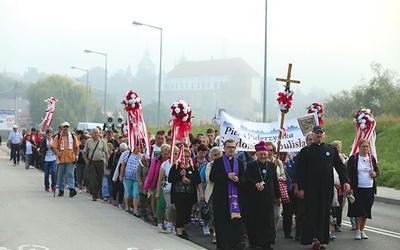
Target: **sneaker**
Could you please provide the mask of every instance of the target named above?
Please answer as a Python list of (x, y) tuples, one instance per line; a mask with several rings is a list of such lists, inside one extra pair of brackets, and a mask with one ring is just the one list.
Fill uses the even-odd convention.
[(208, 226), (203, 226), (203, 234), (206, 235), (210, 235), (210, 231)]
[(51, 188), (52, 192), (55, 192), (55, 188), (56, 189), (53, 185)]
[(134, 216), (138, 218), (140, 218), (140, 214), (138, 212), (134, 212), (133, 215)]
[(330, 241), (336, 239), (336, 236), (334, 235), (330, 232), (329, 235), (329, 239)]
[(78, 193), (81, 194), (83, 193), (83, 190), (81, 189), (79, 189)]
[(351, 227), (352, 225), (352, 230), (355, 231), (356, 229), (356, 222), (354, 217), (350, 217)]
[(16, 164), (14, 162), (12, 166), (16, 166)]
[(77, 193), (75, 189), (71, 188), (72, 189), (68, 189), (70, 190), (69, 197), (71, 197), (71, 198), (75, 196)]
[(368, 237), (365, 233), (364, 231), (360, 231), (361, 237), (361, 239), (368, 239)]
[(123, 207), (120, 203), (118, 206), (119, 209), (123, 210)]
[(166, 230), (166, 232), (171, 233), (173, 232), (173, 228), (171, 227), (167, 227)]
[(322, 244), (319, 249), (322, 250), (327, 249), (326, 245)]
[(45, 192), (49, 192), (49, 188), (47, 186), (45, 189)]
[(340, 226), (336, 224), (335, 225), (335, 232), (342, 232), (342, 230)]
[(354, 239), (356, 240), (360, 240), (361, 238), (361, 231), (357, 230), (356, 229)]
[(108, 198), (106, 197), (103, 198), (104, 202), (108, 202)]
[(214, 236), (212, 240), (212, 244), (217, 244), (217, 240), (215, 236)]
[(19, 161), (18, 160), (17, 165), (19, 165)]
[(159, 222), (157, 226), (159, 229), (163, 229), (163, 225), (160, 223)]
[(64, 196), (64, 191), (63, 190), (59, 190), (59, 194), (58, 195), (59, 197)]
[(34, 169), (35, 167), (31, 165), (29, 167), (30, 169)]

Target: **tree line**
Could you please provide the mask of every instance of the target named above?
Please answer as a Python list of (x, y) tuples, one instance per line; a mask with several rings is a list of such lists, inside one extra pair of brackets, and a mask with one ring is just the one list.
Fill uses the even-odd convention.
[(374, 116), (389, 115), (399, 115), (400, 111), (399, 107), (400, 103), (400, 89), (398, 75), (395, 71), (383, 68), (381, 64), (374, 62), (371, 65), (371, 69), (373, 73), (373, 77), (365, 83), (356, 85), (350, 90), (342, 90), (337, 93), (330, 94), (324, 104), (324, 110), (325, 108), (324, 116), (327, 118), (343, 118), (347, 119), (354, 116), (359, 108), (368, 108), (372, 110)]

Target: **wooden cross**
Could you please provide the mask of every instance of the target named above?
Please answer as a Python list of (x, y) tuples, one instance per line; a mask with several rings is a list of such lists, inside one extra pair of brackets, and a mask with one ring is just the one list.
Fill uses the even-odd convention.
[(282, 78), (276, 78), (276, 81), (286, 82), (286, 86), (287, 88), (289, 87), (290, 89), (290, 83), (293, 83), (300, 84), (300, 81), (298, 80), (292, 80), (290, 79), (291, 77), (292, 64), (290, 63), (289, 63), (287, 75), (287, 78), (286, 79)]
[[(282, 78), (276, 78), (276, 81), (284, 82), (286, 83), (285, 88), (285, 90), (289, 90), (290, 88), (290, 84), (293, 83), (300, 84), (300, 81), (298, 80), (292, 80), (290, 79), (291, 77), (292, 64), (290, 63), (289, 62), (287, 75), (286, 79)], [(277, 149), (277, 159), (278, 159), (280, 151), (282, 134), (282, 131), (284, 123), (285, 112), (281, 112), (281, 117), (280, 130), (278, 138)]]

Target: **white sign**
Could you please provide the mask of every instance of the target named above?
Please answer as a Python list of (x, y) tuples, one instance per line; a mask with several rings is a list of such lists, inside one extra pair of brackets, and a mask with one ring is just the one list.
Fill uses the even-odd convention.
[(15, 111), (13, 110), (0, 110), (0, 130), (12, 130), (12, 126), (14, 125), (14, 115)]
[[(224, 141), (232, 138), (236, 143), (237, 151), (255, 151), (254, 146), (260, 141), (269, 141), (277, 145), (280, 130), (278, 122), (266, 123), (258, 123), (239, 119), (230, 115), (223, 111), (220, 111), (220, 145), (223, 145)], [(306, 146), (305, 135), (308, 132), (315, 126), (318, 120), (316, 113), (310, 114), (296, 118), (288, 119), (284, 121), (284, 127), (280, 151), (289, 152), (300, 151), (300, 149)]]

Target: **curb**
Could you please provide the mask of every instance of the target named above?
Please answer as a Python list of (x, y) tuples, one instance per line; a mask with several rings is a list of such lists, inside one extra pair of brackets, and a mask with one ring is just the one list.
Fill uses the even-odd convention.
[(378, 202), (394, 205), (396, 205), (400, 206), (400, 200), (384, 197), (375, 196), (375, 201)]

